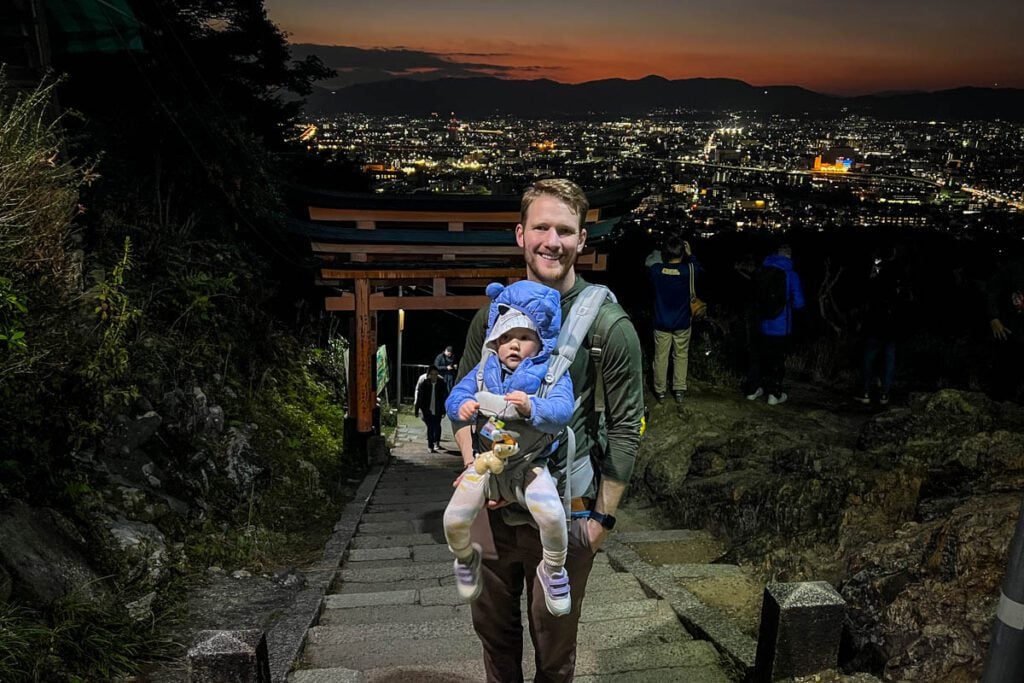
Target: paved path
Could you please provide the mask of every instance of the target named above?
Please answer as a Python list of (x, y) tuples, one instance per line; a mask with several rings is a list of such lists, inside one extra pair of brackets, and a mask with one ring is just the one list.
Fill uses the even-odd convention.
[[(461, 461), (455, 453), (427, 453), (422, 423), (403, 417), (391, 461), (381, 477), (346, 552), (344, 561), (325, 597), (319, 622), (308, 631), (304, 651), (288, 681), (299, 683), (408, 681), (430, 683), (484, 681), (480, 646), (473, 633), (468, 605), (460, 602), (453, 584), (452, 560), (444, 542), (441, 518)], [(582, 683), (633, 683), (677, 681), (696, 683), (729, 683), (734, 666), (707, 640), (695, 640), (681, 623), (676, 603), (652, 595), (632, 572), (616, 570), (604, 550), (598, 554), (589, 584), (581, 622), (576, 680)], [(528, 636), (525, 658), (528, 677), (533, 675), (532, 652)], [(447, 431), (445, 446), (454, 446)]]

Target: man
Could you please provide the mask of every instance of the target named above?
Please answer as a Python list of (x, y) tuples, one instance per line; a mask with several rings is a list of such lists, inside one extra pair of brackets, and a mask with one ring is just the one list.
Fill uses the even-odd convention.
[(793, 267), (791, 247), (783, 245), (773, 254), (767, 256), (755, 276), (758, 312), (760, 320), (760, 337), (759, 344), (760, 356), (759, 369), (761, 376), (752, 379), (751, 384), (757, 389), (747, 396), (747, 400), (755, 400), (768, 391), (768, 404), (774, 406), (785, 402), (789, 397), (783, 390), (783, 380), (792, 327), (793, 311), (803, 309), (805, 302), (799, 277)]
[[(677, 403), (682, 403), (687, 387), (688, 354), (691, 332), (691, 315), (690, 300), (694, 293), (690, 291), (691, 269), (696, 273), (698, 265), (692, 253), (689, 243), (676, 236), (672, 236), (665, 242), (662, 254), (666, 262), (652, 264), (649, 271), (655, 298), (654, 333), (655, 351), (653, 365), (653, 388), (655, 397), (659, 403), (666, 397), (668, 365), (671, 350), (673, 366), (673, 395)], [(687, 265), (682, 265), (684, 253), (688, 261)]]
[(454, 385), (454, 381), (458, 365), (454, 356), (453, 347), (449, 345), (445, 348), (443, 352), (437, 355), (433, 364), (440, 374), (440, 376), (444, 381), (449, 393)]
[(449, 393), (445, 384), (440, 378), (436, 367), (429, 367), (427, 374), (427, 378), (418, 386), (416, 399), (415, 410), (422, 413), (422, 418), (427, 428), (427, 437), (429, 452), (436, 453), (441, 437), (441, 420), (445, 413), (445, 403)]
[[(593, 482), (572, 507), (580, 509), (570, 527), (566, 566), (571, 582), (571, 612), (558, 618), (548, 613), (535, 570), (543, 551), (535, 528), (515, 524), (514, 506), (502, 508), (503, 500), (489, 506), (487, 517), (498, 559), (483, 559), (483, 590), (472, 606), (474, 627), (483, 645), (488, 681), (523, 681), (520, 599), (525, 583), (531, 636), (535, 645), (536, 681), (571, 681), (574, 675), (578, 621), (593, 560), (609, 529), (631, 473), (639, 441), (643, 409), (641, 351), (636, 332), (628, 318), (616, 315), (600, 345), (605, 411), (598, 412), (595, 399), (596, 369), (587, 348), (581, 348), (569, 371), (579, 403), (570, 424), (576, 436), (576, 459), (596, 457), (599, 482)], [(587, 284), (575, 271), (575, 263), (586, 242), (585, 218), (590, 205), (580, 187), (567, 180), (540, 180), (523, 194), (520, 222), (515, 229), (517, 243), (523, 250), (528, 279), (560, 291), (563, 321)], [(477, 313), (468, 331), (460, 375), (475, 371), (484, 339), (487, 313), (486, 307)], [(457, 425), (456, 437), (466, 466), (473, 461), (470, 426)], [(622, 314), (619, 306), (606, 301), (591, 331), (599, 327), (605, 314)], [(553, 468), (565, 470), (565, 443), (552, 459)]]
[(1019, 400), (1021, 380), (1024, 375), (1024, 259), (1016, 254), (1003, 256), (996, 264), (995, 271), (985, 284), (986, 306), (992, 337), (994, 341), (992, 395), (998, 400)]

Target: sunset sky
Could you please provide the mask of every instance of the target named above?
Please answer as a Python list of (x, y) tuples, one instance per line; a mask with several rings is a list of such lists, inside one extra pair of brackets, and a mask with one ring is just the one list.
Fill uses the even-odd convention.
[(656, 73), (667, 78), (732, 77), (757, 85), (795, 84), (823, 92), (845, 94), (911, 89), (934, 90), (963, 85), (1024, 87), (1024, 1), (878, 0), (845, 1), (749, 0), (522, 0), (515, 2), (492, 0), (266, 0), (268, 15), (297, 43), (346, 46), (373, 52), (350, 51), (354, 63), (337, 62), (330, 65), (359, 70), (369, 64), (394, 74), (495, 75), (507, 78), (545, 78), (571, 83), (614, 77), (633, 79)]

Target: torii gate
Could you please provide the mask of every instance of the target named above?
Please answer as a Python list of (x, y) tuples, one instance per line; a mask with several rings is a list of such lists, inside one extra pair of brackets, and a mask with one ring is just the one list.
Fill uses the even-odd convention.
[[(514, 242), (513, 229), (520, 219), (520, 198), (455, 195), (378, 195), (306, 190), (308, 221), (292, 221), (291, 230), (309, 239), (313, 253), (322, 263), (318, 284), (352, 290), (325, 298), (326, 311), (354, 311), (355, 323), (350, 355), (349, 417), (354, 419), (356, 432), (363, 438), (372, 434), (373, 422), (377, 311), (477, 309), (490, 302), (480, 291), (491, 281), (511, 282), (524, 277), (522, 251)], [(608, 237), (624, 211), (633, 205), (631, 182), (589, 194), (592, 207), (587, 215), (588, 244), (577, 260), (577, 269), (599, 271), (607, 268), (607, 255), (598, 253), (596, 247)], [(398, 285), (426, 285), (432, 288), (431, 295), (391, 296), (373, 290)]]

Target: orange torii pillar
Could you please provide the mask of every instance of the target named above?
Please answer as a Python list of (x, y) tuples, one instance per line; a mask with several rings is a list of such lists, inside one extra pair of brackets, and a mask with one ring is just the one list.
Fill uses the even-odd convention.
[(354, 379), (354, 389), (349, 399), (349, 415), (355, 421), (355, 433), (351, 435), (358, 443), (346, 444), (346, 449), (353, 453), (364, 448), (366, 438), (372, 435), (374, 426), (373, 412), (376, 405), (376, 393), (374, 387), (376, 348), (376, 314), (370, 310), (370, 281), (366, 279), (356, 279), (354, 283), (355, 287), (354, 351), (352, 355), (352, 375)]

